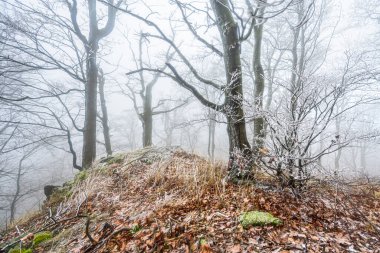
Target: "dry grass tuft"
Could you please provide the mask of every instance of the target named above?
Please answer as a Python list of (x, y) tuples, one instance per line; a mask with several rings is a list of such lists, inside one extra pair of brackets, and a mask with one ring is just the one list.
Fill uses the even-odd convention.
[(201, 196), (206, 192), (211, 190), (218, 191), (222, 191), (224, 184), (226, 172), (226, 168), (220, 164), (213, 164), (206, 160), (196, 155), (190, 155), (180, 151), (173, 154), (170, 158), (152, 165), (146, 170), (146, 181), (147, 185), (160, 192), (178, 191), (184, 197), (186, 195), (197, 196)]

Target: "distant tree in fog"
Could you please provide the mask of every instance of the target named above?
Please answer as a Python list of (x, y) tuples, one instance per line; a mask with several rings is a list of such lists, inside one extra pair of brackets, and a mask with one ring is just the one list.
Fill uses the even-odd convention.
[[(167, 108), (169, 107), (164, 105), (174, 101), (171, 99), (160, 99), (155, 106), (153, 103), (153, 90), (159, 79), (164, 76), (159, 72), (163, 72), (167, 67), (165, 64), (164, 66), (160, 68), (158, 72), (154, 73), (150, 81), (147, 81), (143, 71), (138, 71), (138, 78), (137, 80), (138, 84), (129, 79), (125, 86), (129, 92), (123, 92), (128, 96), (132, 102), (136, 113), (142, 125), (143, 133), (142, 143), (144, 148), (153, 145), (152, 139), (153, 135), (153, 117), (157, 115), (169, 113), (187, 104), (187, 100), (179, 101), (174, 106)], [(138, 50), (138, 54), (136, 54), (131, 46), (131, 50), (135, 64), (137, 69), (143, 69), (151, 63), (144, 61), (143, 57), (144, 41), (146, 40), (145, 36), (142, 32), (139, 37)], [(173, 55), (169, 49), (166, 53), (165, 60), (169, 62)], [(133, 71), (126, 74), (129, 77), (136, 72)]]

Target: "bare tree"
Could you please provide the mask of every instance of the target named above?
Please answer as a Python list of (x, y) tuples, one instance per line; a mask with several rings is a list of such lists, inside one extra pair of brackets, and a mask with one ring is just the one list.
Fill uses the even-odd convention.
[[(114, 1), (110, 0), (108, 2), (108, 9), (107, 22), (103, 28), (99, 29), (98, 25), (99, 21), (99, 18), (97, 14), (97, 0), (88, 0), (88, 7), (89, 19), (88, 24), (89, 34), (87, 39), (81, 30), (77, 21), (78, 15), (77, 1), (73, 0), (71, 3), (67, 0), (65, 1), (69, 9), (73, 29), (75, 34), (82, 42), (85, 47), (86, 53), (86, 75), (85, 98), (85, 121), (83, 139), (82, 166), (85, 168), (89, 167), (96, 157), (96, 130), (97, 108), (98, 78), (97, 54), (99, 47), (99, 41), (111, 33), (115, 25), (116, 13), (117, 9), (113, 7)], [(121, 6), (122, 1), (120, 0), (114, 5), (117, 7)]]
[[(160, 72), (163, 72), (168, 67), (165, 65), (159, 69), (159, 72), (154, 73), (150, 81), (146, 81), (146, 77), (144, 75), (144, 71), (139, 72), (138, 78), (139, 88), (137, 91), (134, 84), (129, 81), (126, 86), (129, 92), (124, 92), (130, 99), (133, 103), (134, 108), (137, 115), (142, 124), (143, 132), (143, 137), (142, 139), (143, 147), (147, 147), (153, 145), (152, 139), (153, 135), (153, 117), (157, 115), (169, 113), (187, 104), (188, 100), (180, 101), (177, 104), (170, 108), (164, 105), (170, 102), (174, 102), (170, 99), (160, 99), (155, 106), (153, 103), (153, 90), (162, 75)], [(143, 50), (145, 35), (141, 33), (139, 37), (138, 49), (138, 53), (137, 57), (131, 46), (131, 50), (135, 63), (137, 69), (143, 69), (147, 65), (151, 65), (147, 62), (144, 62), (143, 55)], [(173, 57), (169, 47), (164, 60), (169, 61)], [(139, 105), (141, 100), (141, 108)], [(128, 77), (131, 74), (127, 73)]]

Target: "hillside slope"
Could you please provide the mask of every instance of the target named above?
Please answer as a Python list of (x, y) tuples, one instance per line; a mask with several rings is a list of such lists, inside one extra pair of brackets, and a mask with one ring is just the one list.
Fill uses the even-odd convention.
[[(2, 252), (7, 252), (12, 248), (19, 252), (20, 241), (25, 252), (278, 252), (380, 252), (380, 187), (374, 184), (358, 184), (344, 187), (339, 185), (332, 186), (326, 183), (311, 183), (307, 191), (297, 198), (287, 190), (281, 191), (273, 186), (260, 187), (252, 184), (230, 184), (225, 181), (226, 172), (224, 166), (211, 164), (201, 157), (178, 150), (159, 148), (149, 148), (126, 154), (120, 154), (96, 163), (92, 169), (78, 174), (76, 179), (55, 192), (45, 204), (43, 211), (26, 220), (19, 222), (18, 226), (2, 234), (0, 242)], [(242, 226), (240, 218), (243, 213), (254, 210), (269, 212), (281, 220), (281, 224), (260, 226)], [(36, 238), (42, 230), (50, 235), (36, 244)]]

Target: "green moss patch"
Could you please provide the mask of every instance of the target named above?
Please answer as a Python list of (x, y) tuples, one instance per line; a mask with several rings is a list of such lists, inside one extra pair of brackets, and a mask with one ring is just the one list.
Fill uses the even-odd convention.
[(133, 226), (130, 231), (132, 233), (130, 234), (135, 234), (139, 232), (142, 228), (140, 225), (137, 224)]
[(264, 226), (268, 225), (277, 226), (282, 224), (282, 221), (278, 218), (275, 217), (271, 214), (266, 212), (256, 211), (249, 211), (251, 212), (246, 212), (241, 214), (239, 220), (243, 228), (247, 228), (251, 226)]
[(33, 253), (33, 250), (31, 249), (27, 249), (21, 248), (21, 251), (19, 247), (16, 247), (8, 251), (8, 253)]
[(46, 232), (42, 232), (35, 234), (33, 241), (33, 247), (36, 247), (41, 243), (51, 239), (52, 237), (52, 233), (48, 231), (44, 231)]
[(207, 240), (206, 239), (202, 237), (201, 239), (200, 237), (199, 244), (200, 245), (207, 245)]

